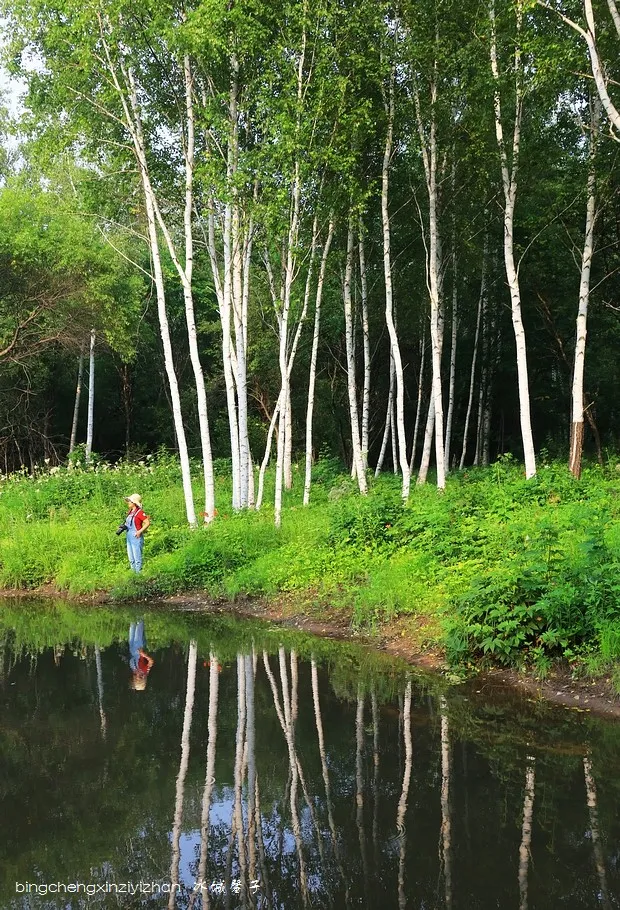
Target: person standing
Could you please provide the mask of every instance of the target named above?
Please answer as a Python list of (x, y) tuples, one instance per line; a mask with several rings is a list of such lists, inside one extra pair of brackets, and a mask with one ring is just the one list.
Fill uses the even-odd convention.
[(150, 524), (150, 517), (143, 512), (141, 495), (133, 494), (124, 498), (130, 507), (125, 523), (127, 530), (127, 550), (130, 567), (134, 572), (138, 573), (142, 570), (143, 548), (144, 542), (143, 535)]

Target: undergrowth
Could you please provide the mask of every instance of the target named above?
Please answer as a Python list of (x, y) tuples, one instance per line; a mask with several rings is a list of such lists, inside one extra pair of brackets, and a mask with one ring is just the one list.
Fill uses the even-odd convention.
[[(453, 473), (443, 495), (430, 485), (415, 488), (406, 504), (402, 501), (398, 479), (387, 475), (375, 481), (367, 498), (351, 492), (350, 478), (340, 473), (332, 459), (316, 464), (311, 506), (303, 508), (299, 479), (287, 496), (281, 530), (273, 527), (273, 509), (267, 505), (259, 512), (231, 513), (228, 471), (217, 477), (218, 519), (194, 532), (186, 526), (178, 463), (162, 454), (135, 465), (72, 464), (70, 468), (43, 469), (32, 476), (13, 475), (0, 481), (0, 587), (33, 588), (50, 583), (73, 595), (105, 590), (118, 600), (155, 597), (196, 589), (227, 598), (311, 592), (318, 602), (352, 607), (354, 623), (372, 626), (404, 613), (427, 617), (452, 663), (463, 664), (481, 658), (512, 665), (528, 662), (543, 674), (557, 657), (613, 673), (620, 657), (620, 475), (614, 462), (604, 468), (585, 466), (581, 481), (574, 481), (563, 464), (544, 464), (535, 478), (525, 481), (520, 466), (505, 457), (489, 468)], [(138, 577), (128, 571), (123, 538), (113, 533), (125, 513), (123, 496), (140, 491), (153, 522), (146, 539), (144, 571)], [(195, 468), (195, 501), (200, 493), (200, 470)], [(266, 503), (274, 482), (268, 478)]]

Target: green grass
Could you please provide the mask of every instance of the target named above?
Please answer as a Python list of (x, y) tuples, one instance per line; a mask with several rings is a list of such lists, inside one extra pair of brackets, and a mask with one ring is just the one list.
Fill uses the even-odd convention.
[[(404, 613), (426, 618), (454, 664), (485, 658), (512, 665), (528, 662), (543, 669), (558, 656), (573, 662), (585, 654), (591, 666), (611, 668), (620, 658), (620, 476), (614, 460), (606, 469), (588, 465), (577, 483), (562, 464), (542, 464), (536, 477), (526, 482), (521, 467), (505, 457), (489, 468), (451, 474), (443, 495), (430, 485), (414, 489), (407, 504), (401, 500), (398, 479), (387, 475), (374, 482), (367, 498), (352, 493), (350, 478), (338, 474), (334, 462), (318, 462), (310, 507), (302, 507), (300, 474), (285, 500), (282, 529), (275, 529), (270, 501), (273, 479), (269, 477), (262, 511), (232, 514), (226, 465), (217, 476), (217, 521), (192, 532), (186, 525), (178, 465), (172, 457), (158, 456), (139, 464), (41, 471), (34, 476), (12, 476), (0, 481), (0, 587), (27, 589), (50, 583), (72, 595), (105, 591), (121, 601), (199, 589), (226, 598), (292, 593), (324, 603), (350, 607), (353, 622), (371, 627)], [(146, 539), (144, 572), (138, 578), (128, 571), (124, 540), (113, 533), (125, 512), (123, 496), (140, 491), (153, 522)], [(200, 471), (195, 469), (195, 498), (200, 511)]]

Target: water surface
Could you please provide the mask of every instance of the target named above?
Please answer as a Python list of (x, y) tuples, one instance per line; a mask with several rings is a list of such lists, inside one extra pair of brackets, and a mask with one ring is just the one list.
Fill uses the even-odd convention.
[[(97, 907), (259, 908), (348, 907), (470, 910), (620, 907), (620, 729), (617, 722), (528, 701), (524, 696), (476, 694), (475, 687), (447, 687), (440, 679), (420, 676), (401, 664), (350, 645), (331, 643), (228, 617), (136, 609), (115, 611), (8, 601), (0, 606), (0, 908)], [(145, 620), (145, 651), (155, 660), (143, 686), (134, 687), (127, 636), (131, 622)]]

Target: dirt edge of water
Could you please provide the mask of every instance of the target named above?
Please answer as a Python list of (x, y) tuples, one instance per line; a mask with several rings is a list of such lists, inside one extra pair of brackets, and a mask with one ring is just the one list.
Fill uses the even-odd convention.
[[(240, 617), (260, 619), (331, 639), (354, 642), (385, 652), (423, 670), (441, 673), (449, 677), (451, 673), (441, 648), (436, 644), (436, 631), (429, 616), (401, 616), (380, 624), (373, 630), (358, 630), (353, 626), (351, 611), (344, 607), (337, 608), (323, 603), (319, 604), (311, 597), (281, 595), (271, 599), (261, 598), (212, 599), (203, 591), (163, 597), (158, 603), (179, 609), (206, 613), (228, 611)], [(504, 668), (481, 668), (469, 677), (492, 687), (515, 689), (534, 699), (544, 700), (579, 712), (603, 715), (620, 719), (620, 698), (614, 690), (610, 674), (589, 678), (575, 678), (569, 668), (555, 666), (542, 681), (530, 673)], [(34, 590), (12, 589), (0, 590), (0, 596), (10, 598), (29, 598), (48, 597), (92, 605), (114, 604), (107, 592), (71, 597), (50, 584)]]

